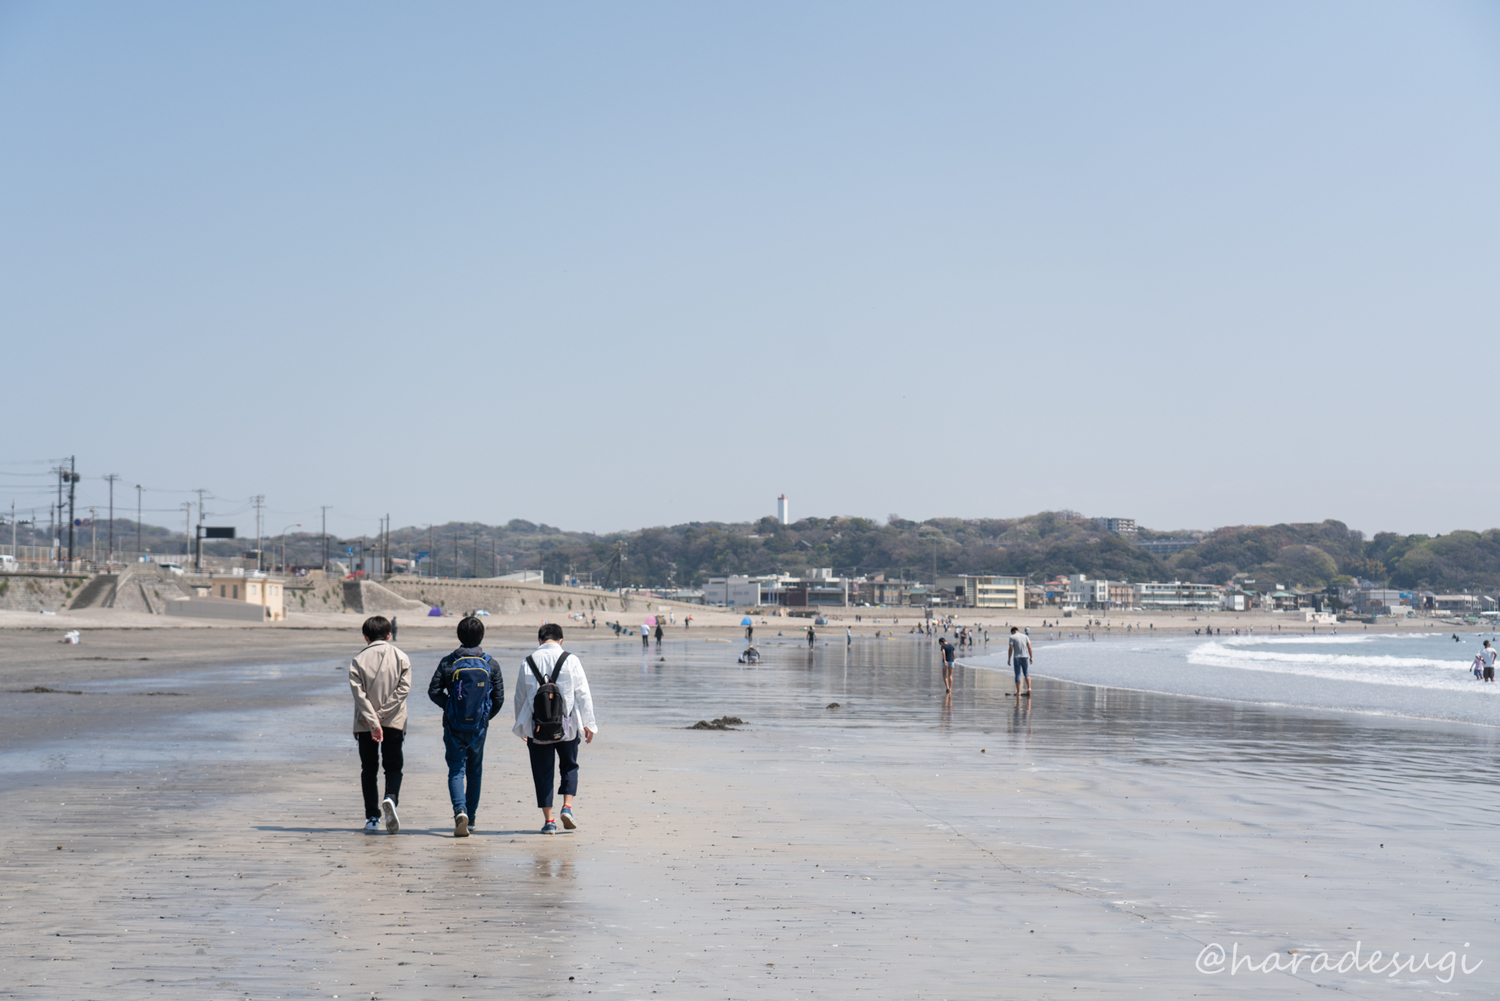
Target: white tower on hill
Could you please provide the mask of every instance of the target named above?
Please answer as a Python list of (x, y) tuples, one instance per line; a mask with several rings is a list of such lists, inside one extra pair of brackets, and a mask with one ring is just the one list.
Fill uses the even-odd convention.
[(777, 517), (779, 522), (784, 525), (790, 523), (789, 512), (789, 504), (786, 494), (779, 495), (777, 503)]

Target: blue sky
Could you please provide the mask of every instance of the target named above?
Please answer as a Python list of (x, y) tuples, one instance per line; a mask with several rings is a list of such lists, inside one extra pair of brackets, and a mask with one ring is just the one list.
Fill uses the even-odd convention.
[[(894, 4), (258, 5), (0, 4), (0, 308), (8, 421), (0, 473), (40, 469), (24, 462), (77, 454), (85, 502), (100, 503), (107, 471), (148, 487), (147, 508), (173, 510), (197, 486), (213, 491), (210, 508), (248, 528), (245, 498), (264, 493), (272, 522), (313, 524), (325, 503), (335, 534), (369, 533), (387, 511), (397, 525), (519, 518), (593, 530), (766, 515), (785, 491), (796, 515), (1008, 516), (1056, 507), (1132, 517), (1162, 529), (1339, 517), (1366, 531), (1489, 528), (1499, 476), (1488, 453), (1500, 295), (1500, 13), (1486, 4)], [(36, 478), (0, 475), (0, 504), (46, 505)]]

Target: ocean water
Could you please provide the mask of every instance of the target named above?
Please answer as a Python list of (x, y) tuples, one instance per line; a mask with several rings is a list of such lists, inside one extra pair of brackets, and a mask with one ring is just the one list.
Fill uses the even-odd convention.
[[(1344, 635), (1191, 637), (1049, 641), (1035, 636), (1033, 674), (1093, 686), (1231, 701), (1381, 716), (1450, 721), (1500, 728), (1500, 683), (1487, 684), (1474, 679), (1470, 668), (1483, 640), (1500, 641), (1493, 633), (1442, 634), (1414, 633), (1380, 634), (1353, 633)], [(972, 666), (1009, 673), (1002, 654), (963, 659)]]

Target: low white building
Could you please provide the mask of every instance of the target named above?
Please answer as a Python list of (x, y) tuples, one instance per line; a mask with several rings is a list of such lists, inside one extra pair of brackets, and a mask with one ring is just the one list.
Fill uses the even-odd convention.
[(1096, 609), (1131, 609), (1136, 607), (1136, 594), (1134, 585), (1123, 581), (1088, 578), (1085, 574), (1068, 575), (1067, 605), (1075, 608)]
[(1135, 585), (1138, 607), (1143, 610), (1184, 611), (1217, 610), (1221, 607), (1222, 586), (1206, 584), (1173, 581), (1139, 583)]
[(1005, 576), (950, 575), (937, 577), (934, 584), (937, 589), (954, 591), (955, 603), (961, 607), (1007, 609), (1019, 610), (1026, 607), (1025, 578)]
[(702, 587), (703, 603), (710, 605), (745, 608), (758, 607), (763, 604), (762, 585), (766, 582), (766, 578), (732, 575), (727, 577), (710, 578)]

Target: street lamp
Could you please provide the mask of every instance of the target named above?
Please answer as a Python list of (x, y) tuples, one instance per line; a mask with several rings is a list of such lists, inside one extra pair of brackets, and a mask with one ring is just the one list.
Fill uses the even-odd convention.
[(282, 564), (281, 562), (282, 573), (285, 575), (287, 571), (286, 556), (286, 533), (289, 528), (294, 527), (301, 527), (301, 523), (295, 523), (284, 528), (282, 533)]

